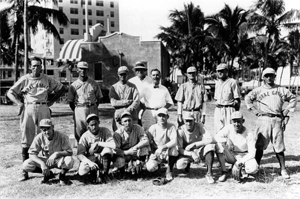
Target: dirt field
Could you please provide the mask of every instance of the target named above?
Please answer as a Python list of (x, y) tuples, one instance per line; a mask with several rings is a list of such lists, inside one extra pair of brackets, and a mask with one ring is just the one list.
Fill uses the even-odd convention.
[[(256, 179), (250, 179), (244, 183), (238, 183), (230, 177), (225, 183), (216, 183), (211, 185), (207, 183), (204, 177), (206, 169), (199, 165), (192, 165), (191, 172), (185, 175), (179, 170), (175, 170), (175, 179), (171, 182), (163, 186), (156, 186), (152, 185), (152, 179), (161, 173), (159, 172), (147, 177), (144, 181), (138, 182), (133, 180), (117, 181), (107, 185), (85, 185), (80, 182), (71, 170), (68, 174), (73, 184), (65, 187), (60, 187), (57, 180), (52, 181), (52, 183), (40, 185), (39, 183), (42, 178), (42, 174), (30, 174), (30, 180), (23, 182), (18, 182), (21, 172), (21, 154), (19, 122), (16, 106), (0, 106), (0, 127), (1, 131), (0, 136), (0, 198), (181, 198), (228, 198), (270, 198), (274, 199), (291, 198), (298, 198), (300, 194), (300, 149), (299, 145), (300, 141), (298, 132), (300, 128), (300, 110), (298, 107), (292, 115), (285, 133), (286, 153), (286, 163), (291, 175), (291, 179), (285, 180), (278, 175), (279, 171), (279, 166), (271, 145), (265, 152), (259, 174)], [(68, 134), (73, 134), (73, 122), (70, 110), (68, 106), (64, 104), (56, 104), (52, 107), (55, 129)], [(113, 110), (108, 104), (99, 106), (101, 113), (101, 125), (110, 128)], [(213, 134), (213, 104), (208, 104), (208, 114), (206, 120), (206, 128)], [(245, 125), (250, 129), (255, 129), (255, 117), (248, 113), (244, 105), (242, 107), (246, 120)], [(170, 122), (175, 122), (177, 117), (175, 107), (170, 113)], [(216, 179), (221, 175), (215, 163), (214, 168), (214, 178)]]

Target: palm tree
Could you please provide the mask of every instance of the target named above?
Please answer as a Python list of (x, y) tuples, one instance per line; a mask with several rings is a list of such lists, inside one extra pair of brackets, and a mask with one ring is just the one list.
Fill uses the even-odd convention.
[(159, 27), (163, 31), (157, 35), (156, 38), (160, 39), (164, 42), (171, 55), (172, 60), (177, 60), (172, 63), (174, 64), (181, 63), (180, 67), (183, 72), (191, 65), (198, 66), (199, 70), (203, 63), (203, 51), (202, 47), (204, 43), (206, 34), (204, 30), (204, 24), (205, 20), (204, 15), (199, 6), (195, 7), (193, 3), (184, 4), (184, 10), (178, 10), (176, 9), (170, 12), (169, 18), (173, 24), (168, 27)]
[(249, 19), (248, 23), (251, 31), (258, 32), (263, 32), (266, 37), (264, 57), (264, 67), (267, 67), (268, 63), (268, 59), (269, 53), (274, 46), (279, 42), (281, 34), (281, 29), (284, 28), (288, 29), (292, 29), (296, 27), (299, 27), (300, 23), (292, 22), (296, 19), (300, 19), (300, 10), (295, 9), (291, 9), (290, 11), (285, 12), (285, 4), (283, 0), (257, 0), (255, 4), (253, 5), (251, 17)]
[[(33, 34), (36, 34), (38, 30), (38, 25), (41, 24), (43, 28), (47, 33), (52, 34), (56, 39), (61, 40), (60, 36), (55, 26), (51, 23), (51, 17), (55, 21), (57, 21), (60, 25), (65, 26), (69, 25), (69, 21), (66, 15), (61, 11), (53, 9), (41, 7), (31, 3), (28, 7), (28, 20), (26, 24)], [(23, 1), (16, 0), (14, 6), (7, 12), (5, 17), (8, 19), (5, 22), (9, 28), (12, 36), (10, 48), (14, 48), (18, 44), (19, 38), (20, 40), (20, 47), (24, 48), (22, 45), (25, 37), (24, 32), (24, 6)], [(57, 4), (57, 0), (51, 0), (56, 6)], [(37, 0), (34, 0), (33, 3), (41, 3)], [(18, 47), (14, 50), (18, 51)], [(16, 66), (18, 61), (15, 61)]]
[(235, 58), (240, 54), (241, 47), (246, 46), (244, 42), (249, 42), (247, 34), (247, 30), (246, 25), (247, 20), (248, 12), (241, 8), (237, 7), (233, 10), (225, 3), (225, 7), (218, 13), (214, 15), (208, 16), (205, 21), (207, 25), (208, 23), (207, 31), (211, 33), (212, 37), (211, 38), (214, 43), (223, 53), (225, 60), (230, 62), (230, 66), (229, 71), (231, 72)]

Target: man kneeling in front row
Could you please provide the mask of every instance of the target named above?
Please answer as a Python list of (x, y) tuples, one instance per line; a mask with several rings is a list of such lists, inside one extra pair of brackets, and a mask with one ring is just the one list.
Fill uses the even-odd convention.
[(253, 133), (249, 132), (243, 124), (244, 122), (243, 116), (241, 112), (237, 111), (232, 113), (231, 118), (231, 124), (227, 125), (221, 130), (216, 134), (215, 138), (217, 142), (216, 149), (218, 159), (222, 170), (222, 174), (218, 181), (222, 182), (226, 181), (227, 170), (225, 166), (225, 161), (233, 165), (232, 170), (232, 174), (234, 179), (240, 181), (249, 174), (253, 174), (257, 173), (258, 169), (258, 165), (255, 159), (256, 149), (255, 147), (256, 139)]
[(147, 136), (142, 127), (137, 124), (134, 124), (133, 122), (131, 113), (126, 111), (121, 114), (120, 119), (121, 127), (117, 129), (113, 136), (116, 144), (116, 155), (114, 155), (114, 160), (115, 158), (114, 165), (115, 167), (119, 168), (122, 176), (124, 177), (125, 171), (130, 172), (130, 173), (139, 177), (143, 177), (141, 175), (142, 169), (145, 163), (146, 157), (149, 152), (149, 141)]
[(198, 163), (205, 160), (207, 167), (207, 171), (206, 178), (209, 184), (215, 183), (212, 175), (212, 168), (215, 148), (215, 144), (213, 144), (213, 139), (209, 132), (205, 129), (202, 123), (195, 122), (195, 118), (193, 113), (187, 113), (183, 115), (184, 125), (178, 129), (178, 139), (179, 157), (176, 164), (177, 169), (185, 169), (186, 172), (189, 172), (191, 163)]
[[(60, 132), (54, 131), (54, 127), (50, 119), (41, 119), (39, 126), (42, 132), (36, 136), (34, 140), (29, 149), (29, 158), (23, 164), (23, 170), (27, 172), (40, 172), (44, 175), (43, 179), (40, 183), (46, 183), (50, 179), (55, 177), (53, 173), (50, 169), (55, 168), (62, 169), (59, 175), (60, 185), (66, 185), (67, 181), (65, 175), (73, 166), (74, 161), (72, 158), (72, 149), (69, 140), (68, 136)], [(40, 151), (42, 153), (39, 155)]]
[(81, 137), (79, 141), (78, 148), (78, 156), (77, 156), (80, 161), (78, 172), (79, 175), (82, 176), (90, 174), (90, 178), (91, 182), (96, 184), (99, 183), (106, 183), (112, 180), (108, 176), (109, 170), (113, 152), (112, 149), (117, 148), (111, 133), (107, 128), (103, 127), (99, 127), (100, 122), (99, 117), (95, 114), (91, 114), (87, 116), (86, 121), (89, 130), (85, 132)]

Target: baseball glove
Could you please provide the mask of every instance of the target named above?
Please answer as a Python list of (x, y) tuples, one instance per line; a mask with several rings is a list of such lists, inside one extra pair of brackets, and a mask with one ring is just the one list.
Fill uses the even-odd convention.
[(233, 178), (239, 182), (243, 181), (242, 180), (242, 175), (241, 170), (242, 172), (242, 166), (238, 166), (234, 165), (232, 169), (232, 174)]

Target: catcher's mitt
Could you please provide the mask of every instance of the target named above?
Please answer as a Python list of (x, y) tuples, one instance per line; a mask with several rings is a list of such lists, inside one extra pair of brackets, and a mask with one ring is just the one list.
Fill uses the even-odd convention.
[(242, 168), (243, 168), (242, 166), (238, 166), (234, 165), (232, 169), (232, 174), (233, 178), (239, 182), (243, 181), (242, 180)]

